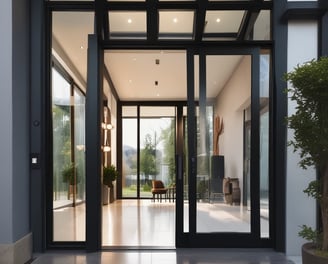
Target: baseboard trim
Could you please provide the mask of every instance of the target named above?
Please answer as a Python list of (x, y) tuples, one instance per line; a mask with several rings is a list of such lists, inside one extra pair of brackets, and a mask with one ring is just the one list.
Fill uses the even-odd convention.
[(12, 244), (0, 244), (0, 263), (5, 263), (20, 264), (27, 263), (32, 257), (32, 233), (30, 233), (25, 236), (14, 243)]

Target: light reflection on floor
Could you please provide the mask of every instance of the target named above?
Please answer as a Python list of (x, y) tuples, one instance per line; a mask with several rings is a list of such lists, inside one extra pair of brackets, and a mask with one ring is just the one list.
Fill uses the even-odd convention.
[[(113, 203), (103, 206), (103, 226), (102, 241), (104, 246), (140, 246), (175, 247), (175, 203), (166, 201), (161, 203), (148, 200), (117, 200)], [(197, 205), (197, 232), (205, 233), (208, 232), (250, 232), (250, 212), (241, 206), (233, 206), (221, 203), (213, 203), (199, 202)], [(85, 241), (85, 205), (82, 204), (75, 207), (67, 207), (54, 210), (54, 241)], [(268, 235), (268, 220), (261, 217), (262, 235)], [(184, 231), (188, 231), (188, 204), (185, 204), (184, 223), (185, 224)]]

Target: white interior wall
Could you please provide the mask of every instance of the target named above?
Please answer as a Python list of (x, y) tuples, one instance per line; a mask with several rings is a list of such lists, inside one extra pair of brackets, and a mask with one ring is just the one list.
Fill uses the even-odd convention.
[(224, 128), (223, 134), (220, 136), (219, 143), (220, 155), (225, 155), (225, 177), (230, 177), (232, 178), (239, 177), (241, 190), (243, 189), (242, 183), (243, 175), (243, 110), (250, 104), (251, 86), (251, 56), (245, 56), (242, 60), (229, 80), (217, 97), (214, 113), (219, 116), (223, 118)]
[[(301, 246), (305, 241), (298, 236), (298, 233), (301, 225), (306, 224), (315, 227), (315, 221), (316, 210), (315, 201), (302, 192), (307, 186), (309, 182), (315, 178), (315, 171), (312, 169), (304, 170), (300, 168), (298, 164), (299, 160), (298, 154), (293, 152), (292, 147), (287, 147), (287, 163), (286, 182), (287, 186), (286, 201), (286, 251), (287, 255), (301, 255)], [(318, 37), (318, 27), (317, 22), (301, 21), (293, 21), (288, 23), (288, 71), (292, 71), (296, 65), (313, 59), (317, 57), (317, 49), (318, 45), (317, 41)], [(288, 115), (291, 115), (295, 110), (295, 103), (288, 100)], [(287, 135), (287, 139), (290, 140), (293, 138), (293, 131), (288, 128)]]

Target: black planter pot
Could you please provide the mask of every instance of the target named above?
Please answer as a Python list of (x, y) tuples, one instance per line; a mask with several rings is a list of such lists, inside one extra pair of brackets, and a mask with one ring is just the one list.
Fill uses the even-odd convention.
[(328, 262), (328, 258), (326, 257), (319, 256), (315, 254), (315, 245), (312, 243), (307, 243), (302, 246), (302, 263), (305, 264), (327, 264)]

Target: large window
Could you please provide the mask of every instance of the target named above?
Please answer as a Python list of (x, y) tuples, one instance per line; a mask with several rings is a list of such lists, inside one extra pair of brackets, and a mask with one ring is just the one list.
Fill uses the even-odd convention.
[(53, 241), (85, 241), (85, 212), (84, 208), (85, 194), (85, 97), (78, 87), (66, 79), (53, 67), (52, 74), (52, 108), (53, 164)]
[(131, 197), (140, 198), (148, 198), (152, 197), (151, 188), (152, 184), (152, 180), (162, 180), (166, 187), (175, 184), (175, 107), (150, 107), (124, 106), (122, 111), (123, 115), (122, 123), (123, 139), (122, 137), (123, 147), (123, 155), (122, 196), (125, 198)]

